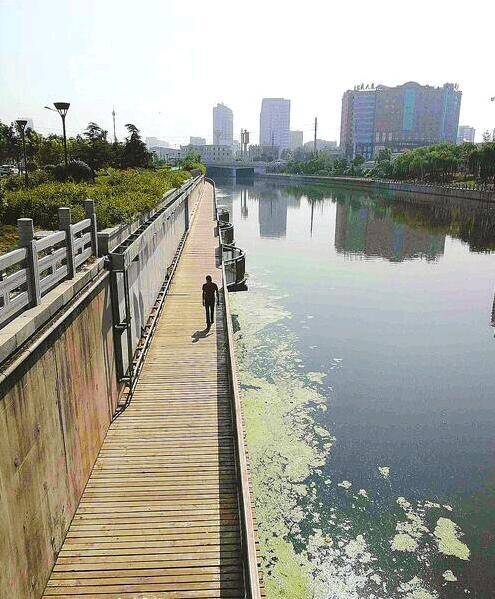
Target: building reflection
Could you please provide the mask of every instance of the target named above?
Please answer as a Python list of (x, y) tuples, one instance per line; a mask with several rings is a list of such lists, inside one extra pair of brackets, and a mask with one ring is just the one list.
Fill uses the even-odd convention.
[(243, 188), (242, 190), (241, 188), (241, 194), (240, 198), (241, 202), (241, 215), (242, 219), (247, 219), (249, 215), (248, 206), (248, 190), (247, 188)]
[(445, 236), (433, 234), (420, 228), (413, 228), (393, 220), (387, 208), (374, 209), (359, 203), (347, 201), (337, 203), (335, 233), (335, 247), (338, 253), (353, 255), (360, 255), (370, 257), (381, 257), (394, 262), (417, 259), (435, 260), (444, 253), (445, 241)]
[(280, 238), (286, 236), (287, 224), (287, 202), (284, 198), (278, 197), (262, 197), (258, 204), (259, 225), (260, 237), (265, 238)]

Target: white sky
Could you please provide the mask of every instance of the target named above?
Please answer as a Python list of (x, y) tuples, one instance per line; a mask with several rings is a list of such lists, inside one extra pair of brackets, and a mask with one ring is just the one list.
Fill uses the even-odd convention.
[(476, 0), (461, 2), (457, 0), (385, 0), (342, 2), (307, 0), (303, 2), (272, 0), (257, 1), (187, 0), (0, 0), (0, 121), (9, 122), (19, 116), (33, 117), (35, 128), (44, 133), (60, 130), (60, 118), (42, 107), (57, 100), (72, 102), (67, 121), (70, 135), (83, 130), (91, 120), (111, 131), (111, 111), (114, 104), (117, 115), (117, 136), (124, 136), (123, 124), (131, 121), (141, 129), (142, 135), (162, 137), (174, 144), (187, 142), (190, 134), (211, 138), (212, 106), (221, 100), (234, 110), (234, 138), (239, 138), (240, 127), (251, 130), (253, 142), (258, 143), (259, 113), (262, 97), (285, 97), (291, 99), (291, 129), (304, 129), (305, 141), (310, 139), (313, 117), (318, 115), (320, 139), (339, 139), (341, 94), (356, 83), (398, 84), (413, 80), (423, 84), (441, 85), (445, 82), (458, 82), (463, 93), (460, 123), (476, 127), (478, 140), (484, 130), (495, 128), (495, 102), (488, 101), (495, 93), (493, 22), (495, 18), (495, 2)]

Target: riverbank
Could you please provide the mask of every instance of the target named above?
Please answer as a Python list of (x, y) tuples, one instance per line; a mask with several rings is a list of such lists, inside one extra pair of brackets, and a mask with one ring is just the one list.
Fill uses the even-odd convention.
[(278, 173), (268, 173), (260, 174), (256, 173), (256, 177), (261, 179), (295, 183), (325, 183), (334, 185), (338, 185), (371, 191), (386, 190), (450, 197), (489, 202), (495, 202), (495, 192), (444, 186), (439, 185), (402, 182), (398, 182), (352, 177), (340, 177), (309, 175), (298, 175)]

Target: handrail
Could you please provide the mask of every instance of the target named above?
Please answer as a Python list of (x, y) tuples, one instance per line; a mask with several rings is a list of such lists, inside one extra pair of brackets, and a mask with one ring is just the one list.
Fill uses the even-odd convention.
[(97, 232), (95, 211), (93, 200), (87, 199), (85, 203), (86, 218), (74, 224), (71, 221), (71, 208), (59, 207), (59, 230), (51, 233), (38, 240), (35, 235), (33, 219), (27, 218), (18, 219), (19, 241), (19, 248), (0, 256), (0, 330), (25, 311), (39, 305), (43, 297), (64, 279), (73, 279), (80, 268), (91, 256), (97, 254)]

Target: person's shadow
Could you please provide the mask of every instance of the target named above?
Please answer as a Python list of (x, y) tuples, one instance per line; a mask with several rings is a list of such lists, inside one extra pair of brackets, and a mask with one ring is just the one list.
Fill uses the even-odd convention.
[(199, 330), (195, 331), (191, 337), (193, 341), (192, 342), (192, 343), (196, 343), (201, 339), (203, 339), (207, 337), (212, 334), (211, 327), (208, 327), (203, 330)]

